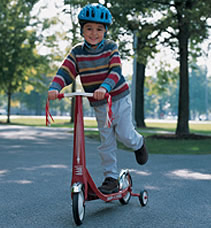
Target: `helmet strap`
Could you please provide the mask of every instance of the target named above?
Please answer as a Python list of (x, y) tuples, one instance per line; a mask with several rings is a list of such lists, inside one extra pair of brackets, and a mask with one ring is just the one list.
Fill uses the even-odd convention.
[(90, 49), (93, 49), (91, 48), (96, 47), (96, 49), (97, 49), (101, 48), (104, 44), (104, 38), (102, 41), (95, 45), (92, 45), (85, 40), (84, 39), (84, 43), (86, 46), (87, 47)]

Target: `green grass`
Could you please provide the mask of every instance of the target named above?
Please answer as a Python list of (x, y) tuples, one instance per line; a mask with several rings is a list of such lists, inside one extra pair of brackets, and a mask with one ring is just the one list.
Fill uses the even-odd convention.
[[(189, 125), (190, 131), (191, 133), (206, 134), (210, 134), (211, 136), (211, 123), (205, 123), (207, 122), (199, 123), (201, 122), (197, 122), (195, 123), (190, 123)], [(154, 130), (162, 130), (166, 131), (175, 132), (176, 128), (176, 123), (172, 123), (164, 122), (166, 123), (156, 122), (146, 122), (147, 129), (148, 128)]]
[[(27, 117), (21, 116), (23, 117), (14, 117), (16, 118), (11, 117), (10, 121), (10, 125), (18, 125), (35, 126), (46, 126), (45, 119), (45, 117), (42, 117), (38, 118), (26, 116)], [(61, 119), (54, 117), (54, 121), (55, 122), (51, 121), (51, 126), (54, 127), (73, 127), (73, 125), (74, 124), (70, 123), (70, 120), (61, 118)], [(96, 121), (91, 119), (87, 119), (86, 121), (85, 119), (85, 127), (90, 128), (96, 128), (97, 126), (97, 125)], [(0, 120), (0, 124), (6, 124), (6, 117), (1, 119)]]
[[(159, 154), (211, 154), (211, 139), (202, 139), (194, 140), (190, 139), (186, 140), (182, 139), (159, 139), (148, 137), (157, 134), (156, 131), (164, 131), (175, 132), (176, 127), (176, 123), (162, 122), (164, 123), (156, 122), (146, 122), (147, 128), (137, 130), (146, 137), (146, 144), (148, 149), (150, 153)], [(14, 118), (16, 119), (11, 118), (11, 124), (16, 125), (39, 126), (45, 126), (45, 118), (34, 118), (26, 117), (24, 118)], [(200, 122), (198, 123), (190, 123), (190, 132), (193, 133), (208, 135), (211, 135), (211, 123)], [(73, 124), (70, 124), (70, 121), (66, 119), (59, 119), (55, 118), (55, 122), (50, 126), (55, 127), (66, 127), (73, 128)], [(85, 132), (86, 136), (95, 140), (100, 140), (99, 135), (97, 131), (92, 131), (87, 129)], [(86, 119), (84, 124), (86, 128), (97, 128), (97, 124), (95, 120)], [(119, 148), (126, 149), (123, 144), (119, 143)], [(2, 124), (6, 123), (6, 118), (0, 120)]]
[[(150, 137), (146, 137), (149, 136), (154, 135), (154, 133), (143, 133), (143, 134), (146, 138), (146, 143), (150, 153), (165, 154), (211, 154), (211, 138), (209, 139), (200, 139), (195, 140), (191, 139), (186, 140), (184, 139), (158, 139)], [(167, 122), (163, 123), (159, 122), (147, 122), (146, 124), (148, 132), (149, 130), (156, 131), (164, 131), (175, 132), (176, 130), (176, 123), (171, 123)], [(193, 123), (189, 123), (190, 133), (206, 135), (210, 135), (211, 137), (211, 123), (205, 123), (207, 122), (199, 123), (201, 122)], [(146, 129), (139, 129), (140, 133)]]
[(147, 148), (149, 149), (150, 153), (163, 154), (211, 154), (211, 139), (195, 140), (181, 140), (172, 139), (174, 140), (166, 139), (159, 139), (147, 138), (146, 140)]
[[(143, 133), (144, 137), (145, 136), (147, 148), (148, 149), (150, 153), (157, 154), (211, 154), (211, 139), (195, 140), (169, 139), (157, 139), (146, 136), (151, 136), (152, 134), (147, 133)], [(100, 140), (98, 131), (93, 132), (93, 131), (86, 130), (85, 134), (86, 136), (95, 140)], [(122, 143), (118, 143), (118, 147), (122, 149), (127, 149)]]

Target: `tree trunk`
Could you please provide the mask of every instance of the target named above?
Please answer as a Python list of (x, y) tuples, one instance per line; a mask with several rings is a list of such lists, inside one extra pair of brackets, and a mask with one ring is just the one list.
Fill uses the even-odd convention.
[(144, 120), (144, 89), (145, 71), (145, 65), (137, 62), (136, 80), (136, 88), (135, 105), (135, 118), (137, 126), (138, 127), (140, 127), (145, 128), (146, 126)]
[(179, 96), (178, 115), (178, 119), (176, 131), (176, 135), (180, 136), (189, 134), (189, 123), (188, 125), (189, 117), (189, 86), (188, 65), (188, 43), (187, 28), (184, 24), (180, 31), (179, 38), (179, 44), (180, 64), (180, 79)]
[(7, 96), (8, 94), (8, 99), (7, 112), (7, 123), (10, 123), (10, 117), (11, 103), (11, 92), (8, 92)]

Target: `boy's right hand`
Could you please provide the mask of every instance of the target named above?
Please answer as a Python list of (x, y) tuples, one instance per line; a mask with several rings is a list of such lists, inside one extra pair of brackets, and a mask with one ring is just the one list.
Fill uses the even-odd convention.
[(54, 100), (58, 98), (58, 96), (59, 92), (56, 90), (52, 90), (48, 91), (48, 100)]

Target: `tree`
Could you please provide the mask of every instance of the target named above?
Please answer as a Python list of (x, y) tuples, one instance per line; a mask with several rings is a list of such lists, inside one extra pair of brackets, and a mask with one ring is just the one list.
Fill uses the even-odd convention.
[(27, 78), (24, 73), (28, 67), (32, 65), (36, 65), (37, 61), (38, 61), (37, 56), (35, 56), (33, 52), (35, 45), (37, 39), (35, 30), (32, 30), (30, 12), (37, 0), (2, 0), (0, 3), (0, 18), (1, 16), (0, 25), (0, 60), (0, 86), (3, 91), (7, 94), (8, 98), (8, 117), (7, 122), (10, 123), (10, 108), (11, 98), (12, 94), (20, 88), (23, 82), (27, 80)]
[[(145, 95), (144, 97), (145, 77), (145, 69), (148, 62), (150, 58), (153, 58), (155, 53), (159, 52), (158, 47), (157, 49), (159, 39), (162, 32), (164, 28), (158, 23), (156, 23), (156, 19), (153, 19), (155, 14), (157, 10), (157, 6), (151, 1), (146, 1), (134, 0), (130, 1), (119, 0), (115, 1), (105, 1), (111, 3), (111, 7), (110, 8), (115, 19), (115, 29), (120, 35), (119, 37), (120, 39), (122, 34), (137, 34), (138, 39), (138, 43), (136, 51), (137, 58), (136, 69), (137, 69), (136, 76), (136, 83), (135, 116), (137, 127), (145, 127), (144, 105)], [(123, 52), (130, 56), (130, 52), (128, 52), (122, 49)]]
[[(109, 1), (112, 5), (111, 9), (115, 16), (115, 20), (118, 20), (121, 29), (127, 27), (131, 20), (131, 25), (136, 27), (130, 30), (138, 30), (139, 36), (142, 40), (139, 43), (138, 47), (141, 47), (139, 57), (143, 55), (146, 59), (139, 60), (137, 64), (142, 64), (142, 68), (146, 63), (147, 59), (154, 51), (151, 49), (151, 52), (146, 52), (145, 48), (155, 48), (155, 42), (159, 43), (157, 38), (160, 36), (160, 43), (170, 47), (179, 54), (178, 55), (180, 70), (180, 81), (178, 113), (178, 118), (176, 134), (180, 136), (189, 134), (189, 127), (188, 123), (189, 117), (189, 89), (188, 66), (188, 57), (195, 56), (200, 54), (199, 45), (204, 39), (208, 37), (208, 30), (207, 19), (210, 18), (211, 6), (211, 2), (207, 0), (205, 1), (185, 0), (187, 1), (179, 0), (167, 0), (141, 1), (133, 0), (124, 2), (126, 1), (118, 0), (120, 1)], [(147, 16), (152, 16), (156, 11), (163, 15), (159, 20), (152, 22), (147, 22)], [(144, 112), (142, 111), (137, 114), (137, 116)], [(148, 40), (150, 45), (146, 45)], [(148, 27), (151, 29), (144, 29)], [(139, 88), (143, 87), (141, 84)], [(136, 28), (138, 23), (138, 29)]]
[(146, 127), (144, 119), (145, 119), (144, 105), (145, 95), (144, 97), (145, 77), (145, 69), (149, 58), (153, 56), (153, 54), (157, 52), (156, 46), (157, 40), (159, 36), (159, 31), (155, 36), (151, 36), (152, 31), (157, 29), (156, 28), (155, 26), (146, 22), (139, 21), (139, 25), (138, 36), (137, 57), (136, 85), (136, 89), (135, 110), (135, 117), (137, 125), (137, 127)]
[(176, 133), (178, 136), (189, 135), (189, 127), (188, 123), (189, 119), (189, 78), (188, 73), (189, 59), (192, 53), (195, 55), (200, 53), (198, 46), (204, 39), (208, 37), (208, 28), (207, 21), (210, 17), (211, 7), (211, 2), (207, 0), (203, 1), (187, 0), (154, 0), (153, 3), (157, 4), (156, 8), (162, 13), (163, 17), (158, 23), (163, 30), (165, 37), (162, 43), (169, 46), (178, 53), (178, 56), (180, 68), (180, 82), (179, 95), (178, 116), (178, 120), (177, 124)]
[[(0, 89), (8, 96), (8, 115), (7, 122), (10, 123), (10, 110), (12, 93), (20, 92), (24, 92), (26, 87), (30, 88), (29, 94), (33, 91), (37, 96), (39, 98), (39, 93), (46, 93), (50, 79), (45, 77), (49, 74), (55, 73), (55, 65), (51, 62), (61, 61), (61, 57), (59, 54), (57, 40), (58, 36), (65, 36), (59, 32), (55, 32), (52, 34), (45, 35), (44, 31), (48, 30), (51, 26), (58, 23), (58, 19), (54, 17), (50, 19), (38, 19), (39, 13), (38, 11), (35, 17), (32, 14), (32, 10), (34, 6), (39, 0), (22, 0), (8, 1), (4, 0), (0, 2), (0, 15), (1, 19), (0, 24), (0, 60)], [(42, 49), (43, 47), (51, 49), (51, 52), (43, 55), (39, 54), (38, 48)], [(36, 100), (41, 102), (37, 105), (37, 112), (40, 112), (39, 108), (42, 108), (43, 103), (41, 99)]]

